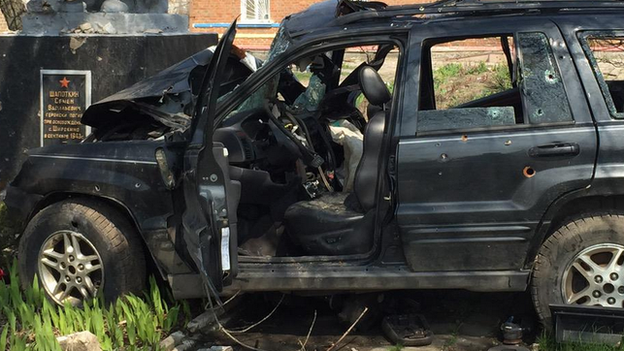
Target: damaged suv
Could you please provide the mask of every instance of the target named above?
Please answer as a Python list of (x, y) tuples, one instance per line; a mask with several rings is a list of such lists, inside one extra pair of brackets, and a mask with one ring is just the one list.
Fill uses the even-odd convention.
[[(624, 1), (446, 1), (425, 5), (387, 6), (383, 3), (330, 0), (285, 18), (265, 62), (234, 48), (235, 24), (223, 36), (219, 45), (89, 107), (81, 120), (95, 130), (83, 143), (34, 149), (8, 189), (6, 203), (25, 224), (19, 250), (20, 274), (26, 284), (37, 275), (51, 300), (77, 304), (101, 291), (109, 299), (144, 288), (147, 267), (154, 267), (170, 285), (175, 298), (193, 298), (249, 291), (304, 291), (322, 294), (399, 289), (467, 289), (475, 291), (524, 291), (531, 285), (537, 310), (544, 320), (550, 317), (549, 304), (562, 303), (624, 307), (624, 139), (620, 134), (624, 129)], [(490, 62), (467, 69), (449, 63), (448, 48), (484, 45), (499, 51)], [(484, 75), (460, 84), (448, 84), (448, 71), (460, 76)], [(492, 79), (497, 85), (485, 87), (483, 79)]]

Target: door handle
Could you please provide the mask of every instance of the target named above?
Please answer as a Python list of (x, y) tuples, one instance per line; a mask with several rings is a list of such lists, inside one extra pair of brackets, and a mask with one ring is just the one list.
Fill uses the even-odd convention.
[(580, 151), (580, 146), (576, 143), (552, 143), (534, 147), (529, 150), (529, 157), (547, 157), (570, 156), (575, 156), (579, 155)]

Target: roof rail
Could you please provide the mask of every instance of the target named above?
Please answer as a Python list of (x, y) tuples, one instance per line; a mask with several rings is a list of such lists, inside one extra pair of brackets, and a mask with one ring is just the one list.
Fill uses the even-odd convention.
[(589, 0), (442, 0), (432, 3), (380, 7), (374, 8), (362, 8), (358, 11), (340, 16), (336, 20), (339, 25), (347, 24), (370, 19), (409, 16), (421, 16), (426, 17), (430, 16), (449, 15), (478, 16), (493, 13), (547, 12), (570, 11), (588, 9), (624, 9), (624, 0), (599, 0), (595, 1)]

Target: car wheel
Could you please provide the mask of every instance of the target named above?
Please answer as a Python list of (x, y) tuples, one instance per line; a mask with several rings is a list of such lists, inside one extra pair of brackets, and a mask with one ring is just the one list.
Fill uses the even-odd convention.
[(22, 286), (26, 287), (31, 285), (36, 274), (43, 289), (49, 299), (60, 305), (67, 303), (77, 306), (87, 299), (101, 295), (109, 302), (126, 293), (139, 293), (146, 285), (145, 259), (141, 243), (133, 227), (126, 218), (107, 206), (94, 201), (82, 200), (72, 200), (54, 204), (42, 210), (29, 222), (21, 239), (18, 251), (19, 270)]
[(534, 267), (532, 283), (532, 295), (536, 310), (545, 327), (551, 327), (550, 304), (572, 304), (620, 308), (624, 307), (624, 215), (607, 214), (587, 216), (569, 222), (561, 227), (545, 241), (538, 253)]

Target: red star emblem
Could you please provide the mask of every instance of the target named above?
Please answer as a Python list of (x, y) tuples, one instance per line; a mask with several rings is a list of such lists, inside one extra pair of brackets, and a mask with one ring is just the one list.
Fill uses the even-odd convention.
[(65, 76), (63, 79), (59, 81), (61, 83), (61, 87), (64, 88), (68, 88), (69, 86), (70, 80), (68, 80)]

